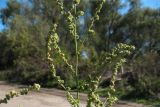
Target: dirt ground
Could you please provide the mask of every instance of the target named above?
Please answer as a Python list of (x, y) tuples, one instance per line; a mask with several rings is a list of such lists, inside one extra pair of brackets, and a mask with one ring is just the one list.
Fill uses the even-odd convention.
[[(8, 104), (1, 104), (0, 107), (71, 107), (69, 103), (67, 101), (64, 95), (65, 95), (64, 92), (56, 89), (41, 89), (40, 92), (31, 92), (27, 95), (25, 96), (21, 96), (13, 99), (8, 102)], [(0, 82), (0, 98), (3, 98), (5, 94), (6, 93), (14, 89), (16, 89), (17, 91), (17, 89), (22, 86), (7, 84), (3, 82)], [(123, 101), (119, 101), (118, 103), (113, 106), (116, 107), (147, 107), (149, 106), (140, 105), (142, 104), (131, 103)], [(82, 103), (81, 101), (80, 107), (85, 107), (86, 105), (85, 99), (86, 96), (82, 94), (81, 93)]]

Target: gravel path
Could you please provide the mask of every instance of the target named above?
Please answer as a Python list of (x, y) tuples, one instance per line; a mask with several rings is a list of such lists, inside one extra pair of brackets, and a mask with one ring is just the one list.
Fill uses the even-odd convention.
[[(66, 100), (64, 96), (64, 92), (56, 89), (41, 89), (41, 91), (39, 92), (31, 92), (27, 95), (26, 96), (22, 96), (15, 98), (8, 102), (8, 104), (1, 104), (0, 107), (31, 107), (71, 107), (69, 103)], [(0, 98), (3, 98), (5, 94), (6, 93), (14, 89), (15, 90), (16, 88), (16, 90), (21, 86), (13, 85), (7, 85), (1, 82), (0, 83)], [(148, 107), (138, 104), (125, 102), (120, 101), (118, 104), (114, 105), (114, 107)], [(82, 101), (80, 105), (80, 107), (85, 107), (86, 105), (85, 98), (86, 100), (86, 95), (82, 94), (81, 95)]]

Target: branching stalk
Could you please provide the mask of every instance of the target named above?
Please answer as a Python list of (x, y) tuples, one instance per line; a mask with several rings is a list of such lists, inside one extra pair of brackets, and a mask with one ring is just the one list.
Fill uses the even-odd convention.
[[(77, 36), (77, 32), (76, 28), (77, 30), (76, 21), (77, 23), (76, 16), (76, 6), (78, 5), (74, 4), (74, 10), (75, 14), (74, 21), (75, 25), (74, 23), (75, 27), (74, 25), (74, 33), (75, 47), (76, 59), (75, 72), (76, 79), (77, 91), (77, 95), (76, 96), (78, 101), (79, 99), (79, 87), (78, 74), (78, 63), (79, 65), (78, 58), (79, 60), (78, 55), (78, 49)], [(78, 107), (80, 106), (78, 105), (77, 105)]]

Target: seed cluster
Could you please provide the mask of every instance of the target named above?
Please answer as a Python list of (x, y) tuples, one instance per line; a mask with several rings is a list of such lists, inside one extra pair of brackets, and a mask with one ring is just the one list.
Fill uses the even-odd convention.
[(116, 77), (118, 73), (119, 68), (126, 62), (126, 60), (125, 56), (131, 54), (131, 53), (135, 48), (136, 47), (125, 44), (119, 43), (121, 44), (119, 44), (114, 48), (112, 50), (111, 54), (108, 54), (108, 57), (106, 58), (108, 62), (112, 63), (116, 62), (115, 63), (113, 67), (114, 68), (112, 73), (111, 82), (111, 86), (110, 84), (106, 99), (109, 107), (110, 107), (118, 100), (116, 96), (114, 96), (115, 90), (116, 92), (115, 88), (115, 85)]
[[(84, 14), (84, 12), (82, 11), (77, 11), (76, 7), (80, 2), (80, 0), (73, 0), (72, 8), (68, 10), (65, 10), (63, 3), (61, 0), (56, 0), (57, 4), (58, 4), (61, 11), (61, 13), (66, 19), (68, 26), (68, 30), (72, 38), (74, 39), (75, 43), (76, 62), (75, 67), (69, 63), (67, 58), (66, 58), (64, 53), (61, 50), (58, 43), (60, 39), (56, 30), (57, 28), (57, 24), (54, 24), (50, 31), (49, 35), (48, 36), (48, 46), (47, 57), (52, 75), (57, 81), (60, 86), (66, 90), (66, 94), (68, 102), (74, 107), (79, 107), (80, 100), (79, 99), (79, 92), (80, 88), (78, 87), (86, 87), (90, 90), (88, 90), (88, 94), (87, 107), (106, 107), (106, 106), (110, 107), (115, 103), (117, 99), (114, 95), (115, 91), (115, 83), (117, 74), (119, 69), (125, 61), (126, 61), (125, 56), (130, 54), (134, 48), (135, 47), (124, 44), (118, 44), (117, 47), (113, 48), (111, 52), (112, 53), (106, 53), (100, 56), (104, 58), (101, 63), (103, 66), (108, 63), (112, 63), (114, 65), (113, 67), (113, 71), (111, 79), (111, 85), (110, 85), (108, 90), (107, 91), (106, 101), (103, 102), (100, 98), (98, 91), (99, 86), (101, 78), (101, 76), (98, 76), (95, 78), (90, 77), (89, 83), (82, 84), (85, 86), (80, 86), (78, 78), (78, 53), (79, 55), (78, 48), (78, 37), (76, 25), (79, 16)], [(54, 60), (52, 56), (51, 55), (53, 52), (59, 55), (59, 56), (63, 61), (69, 68), (72, 74), (75, 74), (76, 79), (77, 91), (77, 96), (78, 97), (74, 98), (70, 91), (71, 89), (70, 87), (66, 87), (63, 80), (58, 76), (57, 77), (56, 70), (54, 64)], [(89, 27), (89, 32), (94, 36), (95, 32), (93, 28), (93, 23), (94, 25), (95, 21), (99, 20), (99, 14), (105, 2), (105, 0), (100, 0), (99, 2), (98, 0), (98, 5), (95, 12), (94, 13), (93, 17), (91, 19), (91, 23)]]
[(52, 51), (53, 51), (59, 55), (59, 56), (70, 69), (70, 70), (73, 74), (75, 71), (72, 66), (73, 65), (69, 64), (67, 59), (64, 54), (61, 50), (58, 44), (59, 40), (59, 36), (58, 35), (56, 32), (57, 25), (55, 24), (54, 23), (53, 27), (50, 32), (48, 36), (48, 43), (47, 50), (48, 48), (47, 54), (47, 58), (50, 68), (50, 72), (51, 70), (52, 75), (56, 80), (61, 87), (66, 90), (67, 97), (67, 101), (68, 100), (70, 104), (75, 106), (78, 105), (79, 101), (72, 96), (70, 92), (70, 87), (66, 87), (64, 84), (64, 80), (61, 79), (59, 75), (58, 77), (56, 74), (56, 70), (54, 65), (54, 61), (52, 57), (51, 56)]
[(21, 95), (25, 95), (28, 94), (29, 91), (37, 90), (36, 91), (40, 90), (40, 85), (38, 84), (34, 84), (33, 86), (29, 86), (29, 88), (24, 88), (22, 89), (18, 92), (14, 90), (10, 91), (9, 93), (5, 95), (5, 98), (1, 99), (0, 100), (0, 104), (5, 103), (5, 104), (9, 102), (8, 101), (14, 98), (15, 97), (17, 97)]
[(100, 13), (104, 3), (105, 3), (106, 0), (99, 0), (98, 5), (96, 9), (92, 18), (91, 19), (91, 24), (90, 24), (88, 32), (92, 35), (95, 35), (95, 32), (93, 28), (95, 21), (98, 21), (99, 19), (99, 15), (98, 14)]

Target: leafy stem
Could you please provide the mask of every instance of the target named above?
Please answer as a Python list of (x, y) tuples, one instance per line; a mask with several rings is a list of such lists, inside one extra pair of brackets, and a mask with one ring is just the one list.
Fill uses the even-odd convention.
[[(77, 22), (76, 15), (76, 6), (78, 5), (74, 4), (74, 10), (75, 14), (74, 21), (75, 25), (74, 23), (75, 27), (74, 25), (74, 35), (75, 47), (76, 59), (75, 72), (76, 81), (77, 91), (77, 95), (76, 96), (78, 101), (79, 99), (79, 87), (78, 74), (78, 63), (79, 65), (78, 58), (79, 60), (78, 53), (78, 43), (76, 42), (78, 42), (77, 38), (78, 40), (77, 36), (77, 32), (76, 27), (77, 29), (76, 22)], [(78, 105), (77, 105), (78, 107), (80, 106)]]

